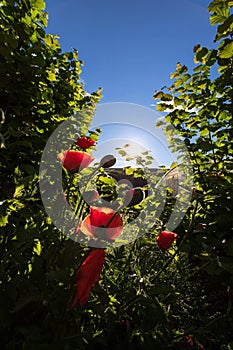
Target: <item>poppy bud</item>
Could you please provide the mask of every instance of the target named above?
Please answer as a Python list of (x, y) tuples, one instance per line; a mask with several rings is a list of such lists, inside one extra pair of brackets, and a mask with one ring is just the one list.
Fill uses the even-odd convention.
[(84, 136), (80, 137), (76, 142), (77, 146), (78, 146), (83, 149), (85, 150), (91, 147), (95, 144), (95, 141), (92, 139), (88, 138)]
[(113, 166), (116, 162), (116, 159), (114, 155), (107, 155), (103, 157), (100, 162), (100, 166), (104, 168), (109, 168)]
[(157, 244), (160, 249), (165, 250), (169, 249), (175, 240), (178, 235), (176, 233), (167, 231), (161, 231), (159, 235), (158, 234), (156, 241), (157, 239)]
[(126, 193), (124, 205), (128, 207), (137, 205), (138, 204), (142, 201), (145, 197), (144, 191), (139, 187), (137, 188), (133, 188), (128, 190)]

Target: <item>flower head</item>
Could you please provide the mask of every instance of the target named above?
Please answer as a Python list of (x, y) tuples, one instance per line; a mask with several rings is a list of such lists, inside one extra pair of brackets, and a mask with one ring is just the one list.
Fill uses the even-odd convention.
[(76, 293), (72, 299), (69, 303), (68, 308), (74, 308), (79, 302), (82, 307), (88, 299), (91, 288), (97, 283), (100, 277), (105, 259), (105, 253), (104, 249), (95, 249), (94, 251), (90, 252), (86, 259), (83, 262), (76, 272)]
[(176, 233), (168, 231), (161, 231), (159, 235), (158, 234), (156, 241), (157, 239), (157, 244), (160, 249), (165, 250), (169, 249), (175, 240), (178, 235)]
[(93, 238), (97, 238), (114, 239), (122, 233), (123, 229), (123, 223), (120, 214), (114, 210), (110, 208), (104, 207), (96, 207), (92, 206), (94, 207), (90, 207), (90, 214), (83, 220), (80, 230), (87, 236)]
[(132, 188), (128, 190), (127, 190), (125, 198), (125, 206), (134, 206), (138, 204), (143, 200), (145, 196), (143, 190), (139, 187), (137, 188)]
[(113, 166), (114, 164), (115, 166), (116, 160), (116, 159), (114, 155), (112, 155), (110, 154), (105, 156), (101, 159), (100, 164), (103, 168), (109, 168)]
[(79, 138), (78, 139), (76, 142), (77, 146), (81, 147), (80, 148), (85, 150), (91, 147), (95, 144), (95, 141), (94, 140), (84, 136), (83, 136)]
[(85, 152), (73, 150), (67, 150), (62, 152), (58, 155), (58, 159), (61, 161), (63, 166), (67, 171), (72, 172), (78, 172), (85, 168), (89, 166), (89, 165), (93, 160), (94, 158), (89, 154)]

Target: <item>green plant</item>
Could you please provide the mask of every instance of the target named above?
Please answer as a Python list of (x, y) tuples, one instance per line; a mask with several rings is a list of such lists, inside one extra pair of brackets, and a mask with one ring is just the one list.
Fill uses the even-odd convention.
[[(157, 91), (153, 97), (160, 100), (157, 106), (158, 111), (170, 110), (166, 115), (164, 122), (171, 146), (175, 150), (179, 152), (179, 139), (185, 143), (190, 155), (194, 170), (194, 181), (195, 185), (194, 196), (198, 201), (193, 222), (192, 233), (180, 250), (188, 253), (191, 266), (201, 268), (202, 272), (197, 275), (201, 283), (200, 287), (204, 291), (198, 295), (204, 301), (199, 303), (199, 308), (203, 309), (203, 317), (199, 314), (200, 329), (196, 329), (195, 332), (201, 341), (206, 337), (204, 344), (208, 348), (227, 348), (227, 343), (232, 344), (229, 328), (232, 321), (232, 308), (231, 310), (233, 279), (233, 230), (233, 222), (231, 214), (233, 210), (232, 183), (233, 177), (233, 150), (232, 146), (233, 126), (233, 95), (232, 91), (233, 65), (233, 17), (231, 10), (233, 5), (232, 1), (216, 0), (209, 4), (210, 20), (211, 25), (218, 25), (215, 40), (218, 44), (217, 49), (208, 49), (199, 45), (194, 46), (194, 61), (196, 65), (191, 75), (186, 66), (178, 63), (175, 71), (171, 76), (174, 84), (166, 88), (167, 92)], [(190, 215), (187, 215), (177, 230), (184, 236), (190, 226)], [(170, 123), (179, 131), (175, 136), (169, 128)], [(225, 328), (218, 329), (219, 322), (225, 325)]]
[[(106, 257), (99, 283), (93, 287), (90, 294), (84, 293), (81, 305), (67, 311), (67, 304), (75, 291), (75, 273), (89, 255), (91, 249), (64, 236), (54, 227), (41, 202), (38, 185), (39, 165), (44, 147), (49, 137), (61, 122), (75, 113), (81, 111), (77, 126), (85, 141), (83, 147), (87, 146), (86, 135), (95, 104), (100, 99), (100, 91), (88, 95), (80, 81), (81, 65), (76, 51), (62, 54), (57, 37), (46, 34), (47, 16), (44, 1), (27, 0), (9, 1), (0, 1), (1, 22), (0, 27), (0, 69), (1, 147), (0, 151), (2, 176), (1, 180), (0, 293), (0, 349), (25, 350), (54, 349), (58, 350), (125, 349), (139, 350), (150, 349), (231, 349), (233, 341), (231, 332), (232, 316), (232, 217), (232, 144), (232, 58), (230, 51), (232, 44), (232, 16), (229, 12), (232, 1), (215, 0), (210, 4), (211, 24), (219, 22), (217, 38), (220, 42), (219, 49), (210, 50), (195, 46), (195, 59), (198, 63), (192, 75), (187, 73), (187, 67), (178, 64), (173, 83), (166, 94), (163, 90), (156, 93), (155, 97), (160, 99), (159, 110), (172, 109), (164, 119), (168, 135), (171, 139), (171, 146), (178, 152), (181, 138), (186, 145), (193, 163), (195, 188), (192, 195), (190, 207), (184, 219), (176, 229), (177, 237), (173, 246), (159, 248), (157, 241), (158, 234), (165, 229), (175, 201), (169, 189), (165, 206), (157, 218), (156, 211), (160, 204), (159, 194), (151, 203), (150, 214), (153, 225), (144, 235), (124, 246), (106, 249)], [(137, 158), (137, 164), (143, 165), (144, 169), (125, 168), (125, 174), (141, 180), (143, 185), (140, 191), (144, 200), (133, 202), (121, 211), (128, 225), (128, 234), (135, 234), (140, 228), (148, 212), (141, 216), (136, 227), (133, 222), (143, 211), (150, 198), (146, 181), (148, 174), (145, 168), (152, 160), (148, 153)], [(63, 170), (63, 179), (66, 197), (78, 215), (83, 211), (82, 220), (86, 218), (88, 207), (77, 189), (79, 177)], [(108, 198), (110, 205), (121, 188), (114, 179), (118, 174), (101, 169), (96, 176), (96, 185)], [(102, 167), (114, 165), (115, 159), (107, 157), (101, 163)], [(210, 74), (213, 66), (219, 65), (219, 75), (213, 79)], [(169, 124), (173, 124), (179, 133), (171, 136)], [(151, 176), (152, 186), (156, 185), (161, 177)], [(87, 188), (88, 196), (96, 195), (91, 188)], [(90, 132), (90, 138), (96, 141), (96, 132)], [(127, 156), (127, 150), (120, 150), (121, 154)], [(102, 268), (99, 264), (97, 271), (98, 277)], [(88, 141), (88, 147), (94, 142)], [(75, 150), (75, 144), (70, 147)], [(96, 277), (91, 283), (96, 283)]]
[[(73, 270), (79, 248), (64, 240), (60, 232), (53, 226), (44, 209), (40, 196), (38, 182), (40, 160), (43, 150), (50, 135), (60, 123), (78, 111), (82, 111), (77, 123), (80, 130), (86, 133), (95, 107), (101, 96), (99, 90), (90, 94), (86, 92), (80, 78), (82, 63), (79, 59), (77, 51), (62, 53), (57, 35), (46, 34), (48, 15), (45, 11), (45, 2), (30, 0), (4, 1), (0, 2), (0, 74), (1, 144), (0, 155), (1, 162), (0, 199), (0, 227), (1, 231), (0, 242), (0, 252), (1, 266), (0, 277), (1, 313), (0, 322), (1, 326), (0, 337), (1, 348), (18, 349), (36, 346), (27, 344), (36, 343), (41, 335), (41, 342), (51, 331), (55, 337), (60, 328), (59, 321), (67, 295), (64, 286)], [(68, 245), (73, 253), (66, 256), (62, 255)], [(47, 330), (42, 336), (42, 319), (47, 325)]]

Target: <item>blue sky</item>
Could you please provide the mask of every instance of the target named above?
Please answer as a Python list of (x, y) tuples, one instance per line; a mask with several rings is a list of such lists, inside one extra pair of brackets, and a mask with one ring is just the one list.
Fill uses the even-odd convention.
[(110, 0), (46, 0), (47, 10), (49, 14), (49, 21), (48, 32), (59, 35), (62, 48), (65, 52), (73, 47), (79, 50), (79, 57), (84, 63), (83, 72), (81, 76), (85, 83), (86, 88), (90, 93), (99, 87), (103, 87), (103, 96), (102, 103), (111, 102), (127, 102), (136, 103), (148, 107), (154, 102), (152, 97), (155, 90), (159, 90), (162, 86), (170, 84), (169, 76), (175, 69), (176, 63), (180, 61), (190, 67), (193, 67), (193, 46), (199, 43), (213, 48), (213, 41), (216, 29), (209, 24), (209, 17), (207, 8), (210, 1), (202, 0), (120, 0), (116, 1)]
[[(126, 138), (121, 136), (127, 134), (129, 140), (138, 142), (138, 127), (142, 130), (143, 146), (147, 149), (151, 148), (158, 162), (168, 166), (171, 162), (171, 157), (165, 154), (162, 145), (160, 150), (153, 142), (151, 138), (145, 136), (150, 129), (155, 136), (155, 121), (160, 115), (155, 110), (153, 96), (155, 90), (159, 90), (165, 85), (171, 85), (170, 75), (174, 70), (178, 61), (187, 65), (191, 70), (194, 66), (193, 59), (193, 46), (199, 44), (212, 48), (216, 30), (209, 22), (209, 14), (207, 8), (210, 2), (205, 0), (168, 0), (164, 1), (152, 0), (87, 0), (46, 0), (49, 22), (47, 32), (59, 35), (62, 51), (70, 51), (73, 47), (79, 51), (79, 57), (84, 63), (83, 71), (81, 77), (85, 84), (85, 88), (89, 93), (102, 86), (103, 92), (102, 104), (107, 104), (100, 111), (104, 114), (108, 111), (110, 126), (105, 126), (105, 131), (99, 143), (103, 153), (114, 144), (114, 139), (119, 146), (119, 139), (122, 138), (122, 146), (127, 142)], [(130, 123), (135, 125), (134, 129), (124, 125), (124, 120), (116, 114), (117, 104), (108, 105), (113, 102), (126, 103), (126, 111), (134, 110), (133, 104), (139, 105), (149, 109), (142, 116), (140, 106), (135, 113), (135, 120)], [(119, 121), (122, 125), (122, 129), (114, 127)], [(164, 162), (159, 159), (160, 154), (164, 154)], [(141, 129), (145, 120), (145, 131)], [(106, 125), (106, 120), (104, 116), (103, 120)], [(122, 166), (121, 162), (116, 166)]]

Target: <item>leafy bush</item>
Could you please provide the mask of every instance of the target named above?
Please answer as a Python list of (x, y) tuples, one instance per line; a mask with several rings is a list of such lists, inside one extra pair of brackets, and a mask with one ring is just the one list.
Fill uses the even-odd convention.
[[(171, 109), (165, 118), (165, 123), (171, 123), (179, 132), (179, 136), (185, 143), (191, 157), (194, 169), (194, 180), (196, 187), (194, 197), (199, 197), (198, 204), (195, 208), (195, 219), (193, 223), (193, 232), (180, 250), (187, 253), (192, 267), (198, 267), (203, 271), (197, 275), (201, 284), (199, 294), (199, 308), (203, 314), (198, 313), (200, 318), (199, 322), (200, 329), (195, 331), (208, 349), (216, 348), (232, 348), (232, 337), (229, 330), (232, 319), (231, 304), (232, 300), (233, 264), (233, 222), (231, 214), (233, 210), (232, 184), (233, 176), (233, 151), (232, 144), (233, 126), (232, 122), (233, 112), (232, 106), (233, 98), (232, 89), (233, 57), (232, 34), (233, 24), (232, 1), (214, 1), (209, 5), (210, 23), (214, 25), (218, 24), (215, 41), (219, 46), (215, 49), (208, 49), (199, 45), (194, 46), (194, 61), (196, 65), (192, 74), (188, 73), (188, 68), (180, 63), (177, 64), (176, 70), (171, 76), (173, 83), (171, 87), (167, 88), (167, 94), (163, 91), (156, 92), (154, 98), (161, 100), (157, 106), (159, 110)], [(184, 235), (190, 222), (190, 216), (188, 215), (177, 230)], [(171, 141), (173, 149), (178, 150), (176, 136)], [(169, 127), (167, 129), (168, 135), (170, 135)], [(227, 341), (231, 344), (227, 347)], [(207, 340), (203, 341), (204, 336)]]
[[(174, 82), (166, 94), (162, 90), (154, 95), (162, 101), (158, 105), (159, 110), (171, 109), (164, 121), (174, 149), (179, 151), (177, 140), (182, 138), (188, 149), (193, 163), (195, 188), (192, 195), (190, 207), (183, 221), (176, 229), (177, 239), (173, 246), (157, 245), (157, 237), (166, 226), (176, 198), (168, 196), (166, 206), (159, 217), (154, 217), (153, 229), (128, 245), (105, 249), (106, 257), (99, 283), (92, 288), (89, 299), (82, 307), (78, 304), (75, 308), (66, 308), (75, 290), (76, 277), (75, 272), (92, 250), (64, 236), (54, 227), (41, 202), (38, 185), (39, 165), (44, 146), (52, 132), (64, 120), (79, 111), (87, 111), (78, 122), (81, 133), (86, 134), (91, 120), (91, 113), (100, 97), (100, 91), (87, 94), (80, 80), (81, 66), (76, 51), (62, 54), (57, 37), (45, 33), (47, 18), (44, 1), (27, 0), (1, 1), (0, 48), (1, 72), (0, 87), (0, 105), (2, 112), (1, 135), (1, 234), (0, 305), (1, 309), (0, 326), (1, 349), (80, 349), (175, 349), (231, 349), (233, 345), (231, 328), (232, 322), (232, 216), (232, 116), (232, 17), (230, 13), (231, 1), (213, 1), (209, 6), (211, 24), (219, 24), (216, 40), (220, 40), (219, 48), (212, 50), (195, 46), (195, 58), (197, 65), (192, 75), (187, 72), (187, 68), (179, 63), (173, 76)], [(115, 199), (117, 183), (103, 170), (97, 180), (98, 189)], [(74, 205), (80, 196), (75, 191), (79, 176), (64, 172), (64, 185)], [(128, 221), (143, 209), (143, 203), (133, 203), (124, 211)], [(211, 67), (218, 64), (219, 76), (211, 78)], [(173, 124), (180, 135), (170, 135), (169, 124)], [(140, 170), (127, 169), (128, 173), (140, 177)]]

